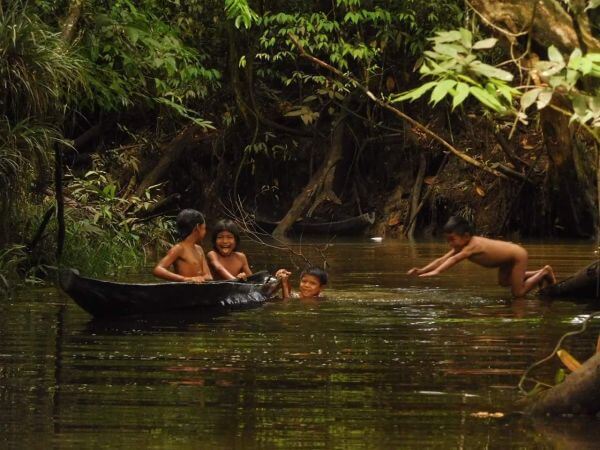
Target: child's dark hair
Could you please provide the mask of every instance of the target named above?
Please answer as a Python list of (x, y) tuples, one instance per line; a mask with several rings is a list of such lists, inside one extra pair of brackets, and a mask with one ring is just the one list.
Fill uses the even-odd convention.
[(463, 235), (467, 234), (474, 235), (474, 228), (472, 224), (467, 220), (462, 217), (458, 216), (452, 216), (443, 227), (443, 233), (455, 233), (459, 235)]
[(240, 243), (240, 235), (239, 230), (236, 224), (232, 220), (224, 219), (220, 220), (214, 225), (211, 239), (212, 241), (213, 249), (217, 250), (216, 241), (219, 233), (225, 231), (229, 232), (234, 236), (235, 244), (236, 245), (235, 250), (239, 249)]
[(305, 275), (310, 275), (314, 276), (318, 278), (321, 285), (327, 285), (328, 281), (328, 275), (326, 271), (318, 267), (314, 266), (305, 269), (301, 274), (300, 278), (301, 278)]
[(197, 225), (205, 224), (205, 220), (204, 215), (200, 212), (194, 209), (183, 209), (178, 215), (176, 220), (176, 224), (178, 233), (180, 239), (183, 240), (189, 236)]

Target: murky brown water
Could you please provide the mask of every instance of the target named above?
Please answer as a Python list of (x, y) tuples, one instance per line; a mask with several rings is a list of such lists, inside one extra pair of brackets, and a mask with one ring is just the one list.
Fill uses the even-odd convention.
[[(496, 273), (465, 262), (436, 279), (418, 280), (404, 276), (406, 270), (446, 251), (444, 243), (336, 242), (328, 251), (332, 281), (327, 300), (317, 302), (287, 301), (211, 318), (188, 315), (149, 320), (96, 322), (55, 289), (31, 289), (0, 305), (0, 448), (329, 448), (597, 448), (598, 419), (587, 421), (532, 422), (520, 418), (478, 419), (470, 415), (479, 411), (510, 412), (519, 395), (515, 387), (523, 368), (549, 353), (562, 333), (575, 329), (593, 308), (569, 302), (543, 302), (533, 298), (512, 302), (505, 290), (496, 286)], [(553, 264), (559, 275), (566, 275), (593, 259), (594, 244), (528, 244), (532, 265)], [(285, 255), (274, 255), (272, 250), (249, 245), (245, 246), (253, 267), (274, 269), (290, 263)], [(567, 347), (582, 360), (591, 354), (600, 328), (596, 323), (585, 336), (568, 341)], [(540, 375), (550, 380), (558, 364), (545, 368)]]

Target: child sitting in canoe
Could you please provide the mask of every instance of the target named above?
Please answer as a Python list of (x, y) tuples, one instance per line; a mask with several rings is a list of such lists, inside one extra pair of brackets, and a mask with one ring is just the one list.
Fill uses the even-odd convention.
[[(170, 281), (185, 282), (201, 282), (212, 280), (212, 276), (208, 266), (207, 261), (202, 248), (199, 244), (206, 234), (206, 226), (204, 216), (199, 211), (192, 209), (184, 209), (178, 214), (176, 222), (178, 233), (181, 241), (172, 247), (162, 259), (158, 263), (153, 270), (153, 274), (157, 277)], [(170, 270), (172, 265), (174, 270)]]
[(221, 280), (245, 279), (252, 274), (246, 255), (238, 251), (240, 241), (240, 237), (238, 228), (234, 222), (230, 220), (221, 220), (215, 224), (212, 236), (213, 251), (208, 252), (207, 257), (211, 271), (216, 279)]
[(309, 267), (301, 273), (300, 278), (299, 288), (297, 293), (291, 290), (289, 279), (291, 273), (285, 269), (279, 269), (276, 273), (276, 277), (281, 280), (282, 292), (283, 299), (292, 298), (317, 298), (321, 297), (323, 291), (328, 282), (328, 274), (322, 269), (318, 267)]
[(490, 239), (475, 235), (471, 224), (462, 217), (450, 217), (443, 230), (447, 241), (452, 248), (449, 252), (422, 268), (412, 268), (406, 273), (423, 277), (429, 277), (437, 275), (466, 259), (484, 267), (493, 268), (498, 268), (498, 281), (500, 285), (510, 287), (514, 297), (522, 297), (537, 286), (545, 283), (552, 284), (557, 282), (552, 268), (548, 265), (536, 271), (527, 271), (528, 253), (524, 248), (511, 242)]

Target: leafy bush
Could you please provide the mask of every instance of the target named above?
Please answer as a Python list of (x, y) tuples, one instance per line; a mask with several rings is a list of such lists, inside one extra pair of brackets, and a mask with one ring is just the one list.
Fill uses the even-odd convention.
[(69, 187), (69, 200), (65, 211), (67, 226), (65, 248), (63, 263), (79, 268), (85, 273), (95, 275), (113, 274), (132, 268), (141, 268), (146, 262), (148, 255), (154, 257), (157, 252), (162, 252), (172, 239), (171, 235), (172, 225), (168, 219), (161, 217), (146, 221), (138, 218), (140, 213), (147, 210), (156, 203), (151, 194), (158, 186), (150, 187), (141, 198), (131, 196), (126, 198), (119, 196), (120, 187), (111, 175), (101, 170), (87, 172), (83, 178), (74, 178)]

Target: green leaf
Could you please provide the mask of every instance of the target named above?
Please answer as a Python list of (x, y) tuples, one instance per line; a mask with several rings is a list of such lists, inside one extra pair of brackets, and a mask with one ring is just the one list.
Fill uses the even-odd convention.
[(580, 61), (582, 57), (582, 52), (579, 48), (575, 48), (577, 49), (574, 49), (569, 58), (568, 67), (567, 65), (568, 68), (577, 70), (579, 66)]
[(496, 78), (496, 79), (509, 82), (513, 80), (513, 75), (509, 72), (481, 62), (479, 61), (475, 61), (467, 66), (473, 71), (485, 76), (489, 78)]
[(562, 54), (555, 46), (551, 45), (548, 49), (548, 57), (550, 61), (564, 65), (565, 62)]
[(504, 113), (505, 109), (502, 105), (497, 98), (492, 95), (487, 91), (477, 86), (470, 86), (470, 93), (478, 99), (482, 104), (495, 111)]
[(538, 109), (539, 110), (540, 110), (546, 107), (550, 102), (552, 98), (553, 93), (552, 90), (548, 89), (544, 89), (543, 91), (538, 94), (537, 101), (536, 105)]
[(583, 117), (587, 112), (587, 106), (586, 97), (582, 95), (574, 95), (572, 102), (574, 111), (577, 115)]
[(460, 31), (452, 30), (453, 31), (439, 32), (437, 34), (432, 40), (437, 43), (442, 43), (460, 41), (462, 37)]
[(498, 41), (498, 39), (494, 38), (489, 38), (487, 39), (481, 40), (475, 43), (472, 47), (473, 50), (478, 50), (489, 49), (494, 47)]
[(500, 84), (496, 86), (499, 93), (510, 103), (512, 102), (513, 96), (513, 95), (518, 93), (519, 92), (515, 89), (507, 85), (504, 84)]
[(543, 77), (548, 78), (558, 73), (565, 67), (564, 63), (560, 63), (549, 61), (541, 61), (536, 64), (536, 68), (540, 73)]
[(430, 103), (433, 103), (434, 106), (446, 96), (451, 88), (452, 88), (458, 83), (454, 80), (444, 80), (439, 82), (432, 92), (431, 94)]
[(459, 32), (461, 36), (461, 41), (462, 45), (466, 48), (471, 48), (472, 44), (472, 33), (468, 30), (464, 28), (459, 28)]
[(589, 0), (589, 2), (584, 11), (588, 11), (589, 10), (594, 9), (600, 6), (600, 0)]
[(535, 88), (533, 89), (528, 91), (524, 93), (521, 97), (521, 109), (524, 111), (535, 102), (536, 102), (537, 98), (541, 92), (542, 92), (543, 88)]
[(469, 85), (465, 83), (459, 82), (456, 87), (455, 92), (453, 96), (452, 109), (453, 110), (458, 106), (468, 97), (470, 89), (469, 90)]
[(393, 102), (400, 102), (409, 99), (412, 101), (417, 99), (424, 95), (428, 91), (439, 83), (436, 81), (426, 83), (419, 87), (414, 89), (400, 94), (393, 99)]
[(436, 44), (433, 49), (437, 53), (441, 55), (448, 56), (454, 58), (462, 51), (464, 52), (464, 47), (451, 44)]

